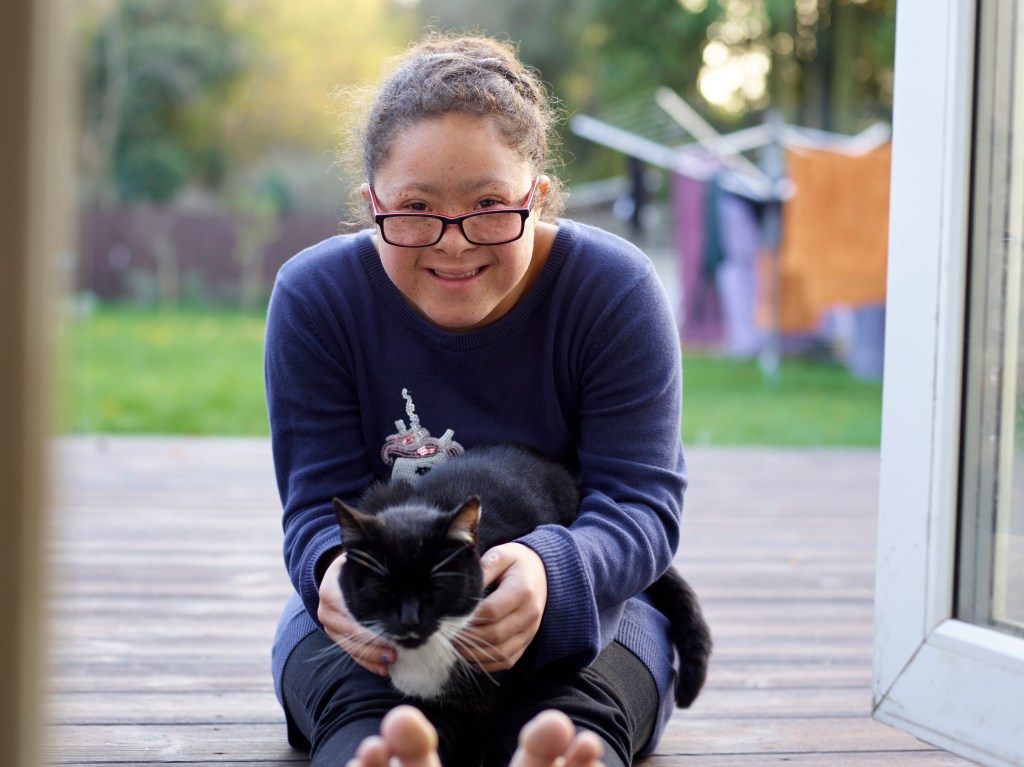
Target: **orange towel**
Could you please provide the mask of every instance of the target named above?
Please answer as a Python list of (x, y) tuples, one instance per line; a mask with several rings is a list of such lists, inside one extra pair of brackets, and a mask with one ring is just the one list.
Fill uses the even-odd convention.
[[(883, 303), (885, 299), (888, 235), (888, 215), (891, 144), (861, 156), (851, 156), (820, 150), (790, 150), (786, 158), (788, 176), (795, 185), (795, 194), (782, 205), (782, 239), (779, 256), (780, 330), (784, 332), (814, 331), (824, 311), (837, 305), (858, 306)], [(762, 291), (762, 320), (769, 322), (772, 315), (770, 291)], [(772, 285), (769, 271), (774, 265), (761, 260), (761, 285)]]

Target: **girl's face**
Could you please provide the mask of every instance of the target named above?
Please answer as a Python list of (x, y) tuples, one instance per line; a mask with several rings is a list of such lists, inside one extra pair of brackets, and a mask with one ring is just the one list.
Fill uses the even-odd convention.
[[(533, 181), (531, 167), (508, 147), (495, 123), (490, 119), (454, 113), (417, 122), (393, 139), (385, 162), (378, 170), (373, 189), (381, 212), (428, 212), (451, 216), (493, 208), (515, 208), (524, 206)], [(378, 234), (377, 245), (385, 272), (409, 302), (432, 324), (450, 331), (467, 331), (491, 324), (513, 308), (544, 265), (544, 254), (536, 239), (537, 217), (531, 213), (521, 239), (495, 247), (468, 243), (457, 225), (446, 226), (441, 240), (431, 247), (411, 248), (388, 245)], [(540, 176), (534, 198), (534, 210), (538, 209), (549, 186), (548, 178)], [(363, 185), (363, 198), (370, 202), (369, 186)]]

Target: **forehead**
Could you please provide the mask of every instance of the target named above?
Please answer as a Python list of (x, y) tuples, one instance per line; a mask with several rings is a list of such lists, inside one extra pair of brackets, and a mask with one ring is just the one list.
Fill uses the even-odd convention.
[(462, 194), (478, 191), (481, 187), (505, 184), (511, 189), (516, 189), (532, 176), (530, 163), (519, 155), (508, 143), (494, 118), (450, 113), (417, 121), (396, 134), (390, 143), (387, 154), (377, 171), (374, 181), (375, 186), (437, 194)]

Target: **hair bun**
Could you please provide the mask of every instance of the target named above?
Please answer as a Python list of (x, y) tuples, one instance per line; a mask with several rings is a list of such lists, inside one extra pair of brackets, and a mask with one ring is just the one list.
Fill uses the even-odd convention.
[(496, 57), (473, 59), (471, 63), (477, 66), (494, 72), (500, 75), (510, 82), (523, 97), (533, 102), (537, 101), (538, 96), (530, 79), (527, 75), (515, 72), (508, 62)]

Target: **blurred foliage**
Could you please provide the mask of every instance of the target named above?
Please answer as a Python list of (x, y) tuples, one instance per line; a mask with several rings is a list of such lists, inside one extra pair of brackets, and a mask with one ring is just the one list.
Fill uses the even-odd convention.
[(226, 141), (219, 117), (231, 87), (241, 74), (243, 65), (240, 47), (227, 25), (223, 4), (217, 0), (125, 0), (109, 6), (108, 13), (93, 17), (85, 30), (84, 59), (81, 66), (83, 131), (89, 151), (85, 155), (103, 189), (110, 188), (118, 200), (168, 203), (189, 181), (217, 187), (226, 171)]
[[(414, 3), (423, 21), (444, 29), (476, 29), (518, 41), (523, 59), (540, 70), (569, 113), (598, 113), (628, 101), (649, 96), (658, 86), (670, 86), (723, 132), (758, 120), (766, 110), (775, 109), (790, 123), (853, 134), (875, 121), (891, 119), (895, 15), (895, 0), (582, 0), (518, 0), (484, 5), (472, 0), (420, 0)], [(572, 180), (588, 180), (623, 171), (623, 161), (571, 135), (564, 135)]]
[(330, 165), (338, 121), (330, 94), (339, 85), (373, 81), (383, 60), (419, 33), (419, 18), (410, 11), (397, 9), (389, 0), (354, 0), (341, 6), (331, 0), (284, 3), (273, 0), (84, 0), (76, 5), (80, 82), (80, 179), (86, 199), (169, 203), (189, 187), (218, 191), (227, 185), (276, 184), (279, 199), (289, 200), (286, 160), (283, 170), (267, 170), (268, 158), (277, 153), (296, 152), (314, 157), (321, 171)]
[[(589, 56), (595, 68), (593, 102), (613, 101), (662, 85), (671, 87), (716, 120), (729, 125), (769, 108), (779, 109), (788, 121), (812, 127), (849, 132), (859, 129), (858, 118), (887, 119), (891, 111), (895, 18), (895, 0), (635, 0), (627, 4), (613, 0), (587, 0), (591, 8), (588, 24), (581, 33), (581, 41), (596, 51)], [(714, 89), (707, 77), (718, 75)]]
[(276, 0), (221, 0), (227, 7), (238, 34), (245, 38), (249, 53), (249, 66), (237, 96), (225, 105), (225, 120), (232, 139), (232, 157), (241, 165), (257, 162), (268, 152), (285, 147), (324, 154), (337, 142), (338, 117), (331, 93), (340, 86), (369, 84), (375, 81), (383, 62), (421, 32), (417, 15), (387, 0), (353, 0), (340, 4), (334, 0), (301, 0), (293, 3)]
[[(852, 133), (874, 119), (887, 119), (891, 111), (895, 0), (579, 0), (515, 0), (483, 4), (473, 0), (354, 0), (340, 5), (329, 0), (84, 0), (76, 5), (82, 64), (83, 165), (91, 196), (170, 201), (184, 188), (257, 183), (269, 174), (288, 187), (331, 164), (338, 125), (346, 115), (332, 108), (332, 88), (373, 82), (382, 62), (428, 27), (486, 32), (518, 42), (523, 59), (540, 71), (569, 114), (597, 110), (667, 84), (723, 129), (757, 120), (764, 109), (777, 108), (789, 122)], [(597, 177), (609, 170), (601, 152), (566, 134), (573, 178)]]

